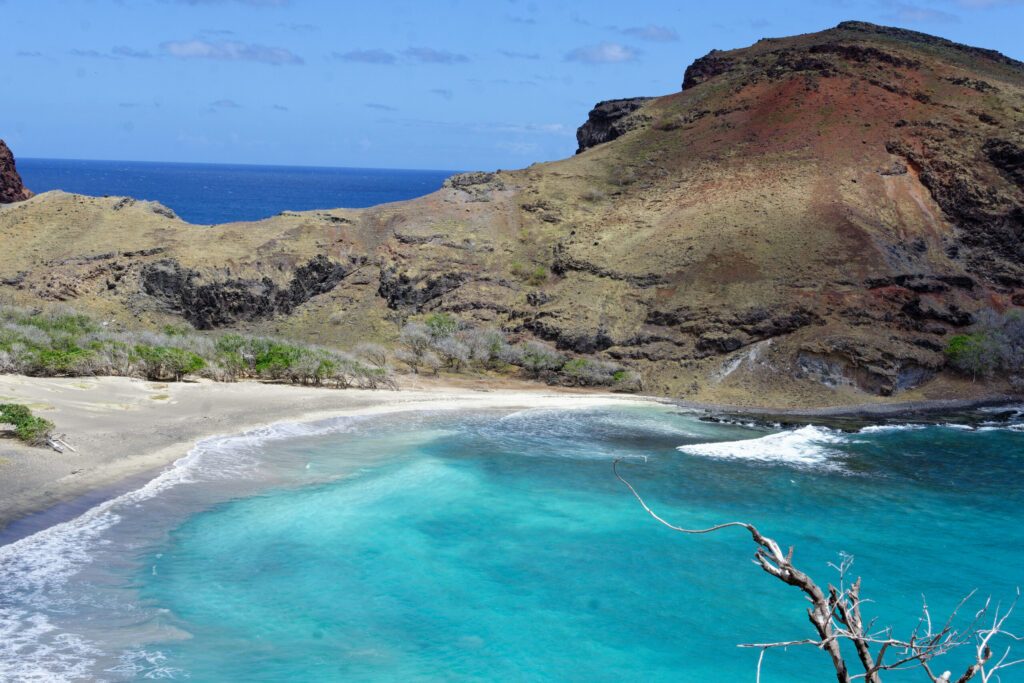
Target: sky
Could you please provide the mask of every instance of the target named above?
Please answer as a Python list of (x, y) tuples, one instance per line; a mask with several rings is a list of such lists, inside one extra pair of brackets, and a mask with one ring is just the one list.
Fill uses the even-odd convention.
[(747, 0), (689, 1), (385, 0), (0, 0), (0, 133), (17, 156), (30, 157), (458, 170), (516, 168), (573, 154), (576, 128), (598, 100), (677, 92), (687, 65), (712, 49), (740, 48), (761, 39), (822, 30), (849, 18), (905, 27), (992, 49), (1024, 61), (1024, 0), (785, 0), (774, 2)]

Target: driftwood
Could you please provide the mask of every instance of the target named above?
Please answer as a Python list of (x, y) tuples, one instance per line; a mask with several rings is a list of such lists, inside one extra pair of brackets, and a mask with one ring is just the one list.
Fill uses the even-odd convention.
[(45, 441), (47, 446), (48, 446), (59, 453), (63, 453), (65, 449), (77, 454), (77, 450), (67, 443), (65, 434), (58, 435), (60, 436), (48, 435)]
[[(839, 563), (831, 565), (839, 573), (839, 586), (828, 584), (824, 590), (808, 575), (793, 565), (793, 547), (784, 552), (775, 540), (762, 534), (754, 525), (743, 522), (729, 522), (702, 529), (688, 529), (669, 523), (650, 508), (632, 485), (618, 473), (619, 459), (613, 462), (613, 473), (630, 491), (647, 513), (664, 526), (681, 533), (700, 535), (734, 527), (744, 529), (756, 544), (754, 561), (763, 571), (789, 585), (799, 588), (810, 603), (807, 613), (816, 637), (782, 641), (742, 644), (738, 647), (759, 649), (756, 679), (759, 683), (765, 654), (769, 649), (808, 645), (816, 647), (826, 653), (831, 661), (838, 683), (862, 680), (866, 683), (881, 683), (882, 672), (916, 668), (922, 671), (932, 683), (965, 683), (976, 678), (984, 683), (998, 681), (998, 671), (1023, 663), (1024, 659), (1010, 659), (1010, 648), (1006, 647), (996, 659), (993, 640), (1023, 640), (1004, 629), (1020, 596), (1020, 590), (1008, 609), (985, 601), (966, 628), (955, 628), (954, 621), (974, 593), (965, 597), (941, 625), (933, 623), (928, 606), (925, 601), (917, 626), (908, 637), (895, 637), (892, 627), (877, 627), (873, 620), (865, 622), (861, 609), (861, 578), (848, 583), (847, 576), (853, 562), (853, 556), (843, 554)], [(950, 670), (937, 675), (933, 670), (934, 660), (955, 650), (973, 646), (975, 659), (960, 676), (954, 679)], [(841, 646), (844, 641), (852, 644), (861, 673), (851, 673)]]

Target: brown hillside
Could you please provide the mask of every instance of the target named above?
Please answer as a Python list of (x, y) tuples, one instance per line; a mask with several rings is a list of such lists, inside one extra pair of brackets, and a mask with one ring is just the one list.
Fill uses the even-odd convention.
[(554, 342), (565, 349), (614, 357), (643, 371), (648, 392), (742, 402), (825, 403), (861, 401), (873, 395), (936, 396), (965, 388), (942, 375), (944, 340), (969, 324), (976, 311), (1024, 304), (1024, 65), (1001, 55), (902, 30), (850, 22), (820, 33), (760, 41), (749, 48), (711, 53), (686, 70), (684, 91), (646, 101), (590, 117), (602, 127), (580, 136), (582, 152), (566, 160), (498, 174), (464, 174), (425, 198), (367, 209), (288, 213), (264, 221), (216, 226), (190, 226), (157, 204), (49, 193), (0, 210), (0, 292), (23, 302), (60, 300), (117, 319), (155, 324), (183, 317), (200, 328), (237, 327), (332, 343), (395, 338), (400, 320), (436, 309)]

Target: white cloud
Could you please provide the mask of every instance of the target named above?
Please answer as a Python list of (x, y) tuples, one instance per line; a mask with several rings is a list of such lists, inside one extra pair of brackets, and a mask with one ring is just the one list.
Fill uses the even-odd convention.
[(568, 61), (574, 61), (591, 64), (604, 64), (629, 62), (637, 59), (639, 52), (628, 46), (611, 42), (603, 42), (598, 44), (576, 48), (568, 53), (565, 58)]
[(172, 56), (187, 59), (207, 59), (225, 61), (249, 61), (277, 65), (299, 65), (305, 63), (302, 58), (287, 49), (233, 41), (214, 42), (197, 39), (183, 41), (172, 41), (164, 42), (160, 46), (163, 51)]

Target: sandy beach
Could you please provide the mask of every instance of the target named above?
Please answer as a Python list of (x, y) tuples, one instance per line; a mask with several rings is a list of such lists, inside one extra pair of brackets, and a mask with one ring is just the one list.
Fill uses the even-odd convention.
[(30, 406), (37, 414), (51, 420), (76, 452), (58, 453), (50, 449), (27, 447), (0, 431), (0, 529), (25, 516), (88, 494), (114, 493), (131, 483), (145, 479), (186, 454), (197, 441), (210, 436), (235, 434), (272, 423), (309, 421), (359, 412), (388, 412), (397, 410), (564, 406), (616, 401), (652, 400), (632, 397), (552, 389), (535, 384), (508, 382), (498, 384), (468, 380), (456, 383), (436, 382), (410, 378), (401, 391), (337, 390), (250, 382), (229, 383), (208, 382), (160, 383), (120, 377), (44, 378), (0, 375), (0, 402), (16, 402)]

